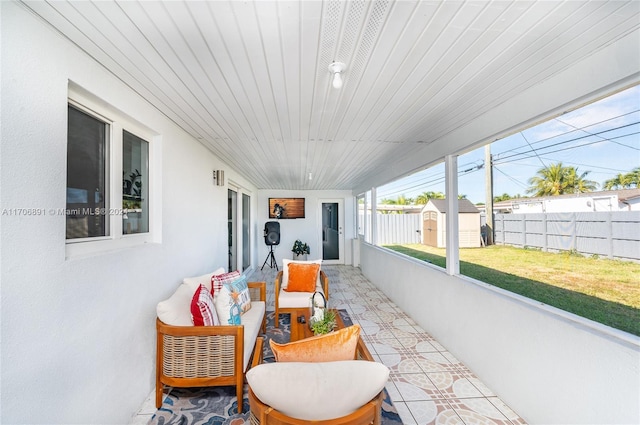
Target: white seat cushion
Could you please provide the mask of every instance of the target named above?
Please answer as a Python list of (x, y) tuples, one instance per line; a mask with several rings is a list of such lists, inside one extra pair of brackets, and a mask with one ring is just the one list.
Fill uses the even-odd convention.
[[(309, 292), (289, 292), (281, 289), (279, 294), (278, 303), (279, 308), (299, 308), (310, 307), (311, 303), (310, 299), (313, 293)], [(315, 291), (320, 292), (324, 295), (324, 291), (323, 291), (321, 286), (317, 286)], [(317, 296), (316, 301), (321, 300), (321, 296)]]
[(246, 371), (252, 353), (254, 348), (257, 337), (261, 329), (263, 320), (266, 310), (266, 303), (262, 301), (251, 301), (251, 308), (245, 313), (241, 315), (241, 323), (244, 327), (244, 359), (243, 370)]
[(258, 399), (263, 403), (290, 417), (303, 420), (328, 420), (343, 417), (353, 412), (371, 400), (384, 388), (389, 376), (389, 368), (380, 363), (360, 360), (313, 363), (290, 362), (280, 363), (267, 363), (256, 366), (247, 372), (246, 377), (250, 387)]

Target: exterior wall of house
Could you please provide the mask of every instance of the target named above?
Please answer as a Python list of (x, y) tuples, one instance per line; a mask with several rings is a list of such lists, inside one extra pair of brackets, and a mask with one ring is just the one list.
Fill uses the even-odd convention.
[(360, 266), (364, 275), (465, 365), (500, 398), (530, 424), (635, 424), (640, 423), (640, 386), (638, 382), (640, 359), (640, 338), (565, 312), (466, 277), (448, 275), (443, 269), (361, 242), (360, 247)]
[(620, 202), (617, 195), (601, 196), (594, 194), (594, 196), (583, 196), (572, 198), (567, 197), (535, 198), (531, 200), (514, 201), (512, 211), (514, 214), (537, 213), (584, 212), (611, 212), (637, 210), (639, 202), (635, 203), (631, 202), (627, 204)]
[[(346, 229), (355, 229), (355, 203), (351, 191), (267, 190), (261, 190), (258, 198), (257, 225), (263, 230), (265, 221), (277, 221), (269, 218), (269, 198), (305, 198), (305, 218), (276, 220), (280, 223), (280, 233), (281, 237), (280, 244), (274, 247), (274, 255), (280, 268), (283, 258), (292, 259), (292, 253), (291, 249), (295, 240), (299, 239), (309, 245), (310, 249), (309, 259), (322, 259), (322, 242), (323, 232), (320, 211), (321, 203), (342, 200), (343, 207), (342, 215), (339, 219), (343, 227), (342, 233), (344, 237), (343, 256), (343, 264), (352, 264), (352, 245), (351, 241), (354, 237), (353, 233), (347, 234)], [(260, 230), (257, 248), (259, 262), (256, 267), (261, 267), (267, 257), (270, 249), (264, 242), (262, 230)], [(337, 234), (333, 236), (341, 237)]]
[[(200, 144), (86, 55), (15, 2), (1, 2), (2, 84), (2, 140), (0, 162), (2, 189), (2, 209), (43, 209), (43, 215), (0, 215), (1, 280), (2, 284), (1, 311), (1, 423), (127, 423), (151, 391), (155, 382), (155, 305), (172, 293), (183, 277), (203, 274), (227, 263), (227, 188), (212, 185), (212, 170), (225, 169), (225, 177), (241, 184), (252, 197), (252, 216), (257, 214), (257, 190)], [(70, 259), (65, 254), (65, 216), (48, 212), (66, 208), (67, 89), (69, 79), (159, 134), (156, 147), (160, 149), (152, 179), (159, 191), (155, 193), (161, 209), (161, 223), (156, 242)], [(254, 225), (252, 243), (256, 243), (258, 230)]]

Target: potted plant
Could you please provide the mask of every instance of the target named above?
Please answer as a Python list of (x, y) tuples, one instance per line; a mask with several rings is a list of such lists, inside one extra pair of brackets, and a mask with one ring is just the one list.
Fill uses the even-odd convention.
[(307, 260), (307, 255), (310, 254), (310, 248), (308, 244), (303, 242), (299, 239), (294, 242), (292, 249), (293, 255), (293, 259), (296, 260)]
[(336, 313), (334, 310), (324, 309), (318, 309), (316, 312), (317, 314), (310, 318), (310, 326), (315, 335), (325, 334), (331, 332), (335, 329), (337, 325), (336, 318)]

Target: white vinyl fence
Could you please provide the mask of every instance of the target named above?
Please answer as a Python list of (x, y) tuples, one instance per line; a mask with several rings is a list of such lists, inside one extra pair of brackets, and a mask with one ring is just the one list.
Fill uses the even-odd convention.
[[(421, 231), (422, 227), (421, 214), (376, 214), (377, 228), (377, 245), (421, 243)], [(368, 216), (366, 225), (369, 229), (371, 225), (370, 216)], [(361, 213), (359, 219), (361, 223), (365, 218)]]
[(611, 258), (629, 260), (640, 260), (640, 211), (627, 211), (625, 212), (597, 212), (518, 214), (496, 214), (494, 220), (494, 240), (496, 244), (512, 245), (522, 247), (531, 247), (553, 252), (562, 251), (575, 251), (585, 255), (596, 255)]
[[(498, 244), (534, 248), (552, 252), (565, 251), (575, 251), (585, 255), (595, 255), (615, 259), (640, 261), (640, 212), (636, 211), (620, 212), (541, 213), (535, 214), (496, 214), (494, 220), (494, 242)], [(377, 245), (421, 243), (421, 231), (422, 227), (421, 214), (377, 214)], [(484, 231), (485, 218), (483, 213), (480, 220)], [(359, 219), (364, 220), (362, 214)], [(369, 220), (366, 226), (370, 226)]]

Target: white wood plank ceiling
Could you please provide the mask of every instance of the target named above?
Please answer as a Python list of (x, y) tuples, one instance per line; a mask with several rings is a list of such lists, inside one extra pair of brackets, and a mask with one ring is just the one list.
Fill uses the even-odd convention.
[[(432, 149), (446, 134), (639, 28), (639, 2), (631, 1), (376, 1), (264, 1), (27, 1), (23, 3), (217, 155), (261, 189), (350, 189), (394, 178), (437, 160)], [(343, 88), (333, 89), (328, 66), (333, 60), (346, 63)]]

